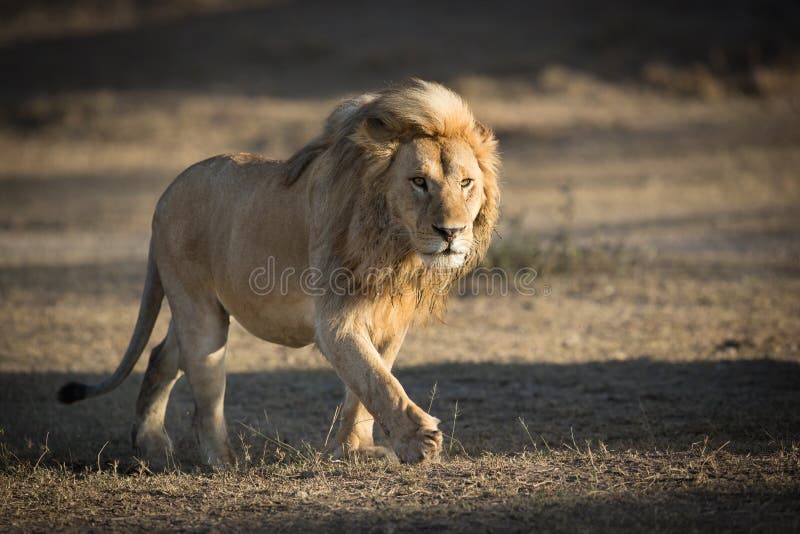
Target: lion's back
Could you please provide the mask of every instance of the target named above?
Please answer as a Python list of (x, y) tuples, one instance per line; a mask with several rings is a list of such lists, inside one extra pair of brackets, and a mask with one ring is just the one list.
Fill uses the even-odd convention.
[(249, 212), (258, 190), (266, 182), (280, 183), (281, 162), (259, 156), (242, 153), (218, 155), (193, 164), (177, 176), (160, 197), (154, 212), (152, 226), (154, 242), (171, 255), (199, 261), (209, 261), (213, 244), (225, 240), (242, 214)]

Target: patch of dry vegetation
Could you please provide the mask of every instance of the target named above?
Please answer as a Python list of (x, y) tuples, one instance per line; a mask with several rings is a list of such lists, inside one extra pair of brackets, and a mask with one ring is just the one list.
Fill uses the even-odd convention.
[(508, 456), (487, 454), (476, 457), (459, 456), (441, 463), (417, 466), (400, 466), (382, 463), (330, 462), (315, 458), (278, 462), (221, 473), (172, 472), (153, 476), (145, 470), (126, 475), (109, 468), (72, 472), (69, 468), (23, 465), (6, 466), (0, 475), (0, 517), (13, 529), (47, 528), (124, 529), (267, 529), (290, 530), (316, 528), (373, 531), (412, 531), (427, 527), (445, 530), (506, 529), (523, 530), (626, 529), (657, 531), (716, 528), (739, 530), (797, 527), (796, 496), (800, 488), (800, 455), (796, 446), (767, 457), (730, 455), (721, 447), (697, 444), (684, 453), (609, 451), (600, 444), (594, 448), (589, 445)]

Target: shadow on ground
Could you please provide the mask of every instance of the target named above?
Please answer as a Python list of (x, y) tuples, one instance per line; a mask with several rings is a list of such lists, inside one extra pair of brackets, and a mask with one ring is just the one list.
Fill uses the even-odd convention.
[[(756, 63), (769, 63), (787, 55), (798, 46), (795, 28), (800, 12), (794, 2), (649, 2), (572, 0), (565, 2), (505, 2), (488, 10), (481, 2), (460, 2), (457, 9), (444, 2), (412, 2), (388, 8), (388, 4), (356, 2), (280, 2), (265, 7), (146, 23), (122, 30), (22, 41), (0, 48), (0, 69), (13, 81), (0, 87), (0, 97), (22, 98), (39, 93), (53, 94), (87, 89), (142, 90), (154, 89), (262, 93), (297, 96), (326, 96), (378, 86), (413, 75), (445, 81), (478, 73), (496, 77), (534, 77), (547, 65), (560, 64), (611, 79), (637, 79), (644, 65), (653, 60), (686, 66), (702, 64), (735, 77), (745, 76)], [(746, 90), (747, 80), (736, 82)]]
[[(708, 437), (715, 443), (730, 442), (726, 450), (734, 452), (765, 453), (800, 440), (800, 364), (765, 359), (761, 360), (669, 363), (643, 359), (571, 365), (537, 364), (448, 364), (399, 369), (396, 373), (413, 399), (426, 408), (433, 385), (438, 387), (431, 411), (442, 419), (445, 433), (451, 433), (456, 406), (455, 441), (445, 438), (445, 448), (453, 453), (518, 452), (527, 449), (602, 442), (614, 450), (684, 450)], [(73, 465), (97, 464), (98, 452), (104, 447), (101, 461), (131, 458), (128, 438), (140, 375), (133, 376), (118, 390), (104, 397), (69, 406), (57, 404), (54, 393), (67, 379), (98, 380), (100, 376), (53, 373), (19, 374), (0, 374), (0, 424), (3, 441), (22, 458), (38, 459), (45, 441), (50, 451), (46, 458)], [(282, 370), (273, 372), (229, 374), (226, 407), (231, 434), (240, 435), (256, 458), (267, 448), (274, 451), (275, 445), (252, 433), (247, 427), (296, 445), (303, 441), (321, 447), (343, 389), (332, 370)], [(188, 386), (182, 379), (173, 395), (166, 425), (180, 449), (179, 460), (191, 462), (193, 447), (189, 425), (192, 404)], [(526, 421), (530, 437), (518, 420)]]

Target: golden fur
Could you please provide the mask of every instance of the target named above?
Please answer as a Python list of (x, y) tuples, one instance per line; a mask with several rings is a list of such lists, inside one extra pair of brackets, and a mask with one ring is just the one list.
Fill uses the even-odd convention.
[[(347, 392), (339, 432), (335, 440), (338, 455), (352, 450), (377, 455), (393, 453), (372, 443), (373, 418), (378, 421), (399, 459), (412, 462), (437, 456), (443, 442), (436, 420), (410, 400), (390, 370), (411, 321), (441, 315), (453, 282), (481, 262), (498, 216), (497, 144), (490, 130), (476, 121), (460, 96), (439, 85), (414, 79), (407, 84), (346, 101), (331, 114), (319, 135), (284, 163), (245, 154), (212, 158), (190, 167), (175, 180), (160, 199), (155, 212), (147, 276), (140, 314), (128, 351), (114, 375), (98, 385), (69, 384), (60, 391), (60, 400), (70, 402), (105, 393), (118, 385), (132, 369), (150, 335), (165, 294), (173, 316), (166, 339), (152, 353), (138, 401), (134, 443), (142, 455), (158, 463), (172, 447), (162, 423), (170, 390), (184, 371), (191, 384), (196, 406), (194, 424), (204, 461), (215, 465), (232, 461), (223, 412), (225, 385), (225, 353), (229, 315), (261, 339), (294, 347), (315, 342), (345, 383)], [(346, 273), (350, 291), (339, 293), (320, 283), (312, 295), (295, 277), (279, 293), (259, 293), (253, 289), (253, 276), (269, 257), (281, 273), (316, 269), (328, 282), (337, 271)]]
[[(398, 295), (413, 294), (417, 321), (422, 321), (430, 314), (441, 318), (452, 283), (477, 266), (485, 255), (498, 217), (499, 191), (497, 181), (499, 162), (496, 140), (491, 131), (475, 119), (465, 102), (456, 94), (440, 85), (413, 79), (409, 84), (390, 88), (377, 94), (368, 94), (341, 104), (327, 120), (322, 134), (292, 156), (287, 163), (286, 184), (290, 186), (298, 180), (303, 171), (321, 156), (332, 160), (333, 176), (328, 177), (338, 190), (335, 196), (354, 209), (355, 213), (342, 211), (333, 227), (338, 230), (332, 237), (338, 251), (329, 268), (344, 267), (355, 273), (355, 285), (374, 303), (376, 298), (393, 300), (396, 307)], [(484, 174), (485, 201), (473, 225), (474, 244), (467, 262), (458, 270), (430, 271), (411, 258), (406, 244), (395, 239), (385, 205), (382, 175), (402, 141), (418, 136), (437, 138), (461, 138), (468, 142)]]

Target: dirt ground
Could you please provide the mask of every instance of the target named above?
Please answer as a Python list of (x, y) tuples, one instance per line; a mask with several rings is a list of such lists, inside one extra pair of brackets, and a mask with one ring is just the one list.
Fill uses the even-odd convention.
[[(479, 5), (411, 4), (398, 13), (363, 3), (231, 2), (112, 2), (27, 2), (0, 7), (0, 177), (0, 527), (4, 530), (168, 530), (541, 531), (799, 531), (800, 527), (800, 76), (797, 35), (800, 11), (790, 2), (663, 3), (509, 2), (488, 13)], [(129, 435), (146, 356), (121, 388), (104, 397), (65, 407), (54, 400), (65, 380), (98, 380), (116, 368), (133, 329), (145, 267), (150, 217), (159, 194), (179, 171), (194, 162), (224, 151), (253, 151), (284, 158), (310, 138), (338, 99), (412, 75), (442, 81), (460, 92), (498, 135), (503, 156), (501, 224), (488, 262), (509, 268), (536, 268), (535, 295), (484, 293), (453, 297), (445, 322), (412, 331), (401, 352), (395, 372), (413, 399), (444, 421), (445, 453), (440, 463), (418, 466), (332, 461), (321, 453), (343, 392), (335, 373), (315, 348), (289, 349), (259, 341), (233, 323), (229, 348), (226, 414), (240, 464), (228, 473), (196, 469), (189, 387), (181, 380), (173, 394), (166, 425), (178, 449), (176, 469), (154, 475), (131, 454)], [(165, 310), (149, 346), (162, 339), (170, 316)]]

